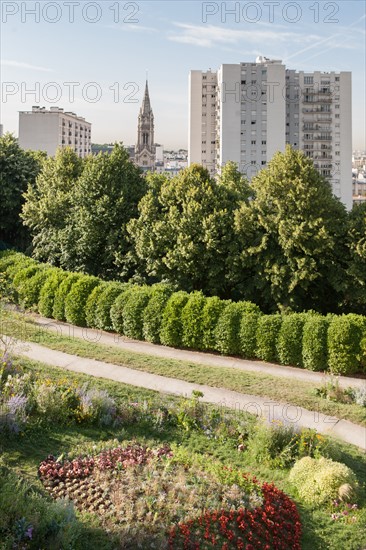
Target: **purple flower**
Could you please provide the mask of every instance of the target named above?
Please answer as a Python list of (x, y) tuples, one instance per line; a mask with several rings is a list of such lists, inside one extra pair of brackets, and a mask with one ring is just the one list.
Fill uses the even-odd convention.
[(26, 531), (24, 535), (24, 537), (26, 537), (30, 539), (30, 540), (32, 539), (33, 531), (34, 530), (33, 526), (30, 525)]

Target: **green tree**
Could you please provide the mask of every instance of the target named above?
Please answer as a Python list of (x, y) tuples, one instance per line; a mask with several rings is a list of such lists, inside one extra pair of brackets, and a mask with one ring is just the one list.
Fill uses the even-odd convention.
[(253, 285), (246, 299), (260, 300), (261, 307), (268, 311), (283, 309), (301, 310), (305, 309), (330, 310), (336, 309), (344, 290), (345, 270), (347, 259), (346, 234), (346, 224), (347, 216), (345, 208), (337, 198), (333, 196), (331, 186), (318, 172), (311, 161), (301, 152), (287, 147), (285, 153), (277, 153), (265, 168), (252, 179), (252, 186), (255, 197), (251, 202), (243, 204), (236, 220), (241, 239), (244, 245), (241, 255), (242, 267), (253, 272)]
[(349, 214), (348, 229), (348, 245), (350, 252), (350, 261), (348, 269), (349, 281), (346, 298), (347, 307), (353, 311), (361, 314), (366, 315), (366, 203), (359, 205), (355, 205)]
[(55, 157), (50, 157), (45, 160), (42, 170), (33, 184), (29, 184), (27, 191), (24, 196), (25, 200), (23, 207), (22, 217), (25, 225), (29, 228), (32, 235), (33, 255), (37, 260), (44, 261), (67, 268), (69, 267), (64, 259), (64, 234), (69, 222), (73, 206), (72, 197), (73, 192), (83, 168), (83, 162), (70, 147), (57, 150)]
[(88, 158), (83, 171), (79, 178), (72, 194), (72, 214), (65, 235), (65, 260), (68, 268), (107, 278), (113, 278), (119, 276), (127, 277), (132, 275), (132, 270), (128, 253), (131, 247), (126, 229), (127, 223), (138, 214), (137, 206), (146, 189), (145, 181), (140, 171), (130, 160), (127, 152), (122, 145), (116, 144), (111, 154), (102, 154)]
[(34, 183), (36, 177), (41, 167), (43, 155), (37, 152), (25, 151), (19, 147), (18, 143), (15, 137), (9, 133), (7, 133), (0, 138), (0, 240), (24, 250), (29, 245), (30, 240), (29, 232), (24, 227), (20, 218), (21, 209), (24, 202), (23, 194), (26, 190), (28, 184)]
[(238, 172), (234, 164), (231, 163), (224, 168), (221, 178), (216, 181), (210, 177), (208, 171), (199, 165), (192, 165), (173, 178), (155, 174), (148, 176), (148, 191), (139, 204), (139, 217), (128, 224), (128, 230), (134, 245), (134, 251), (145, 272), (156, 280), (166, 280), (187, 291), (202, 290), (207, 293), (223, 296), (229, 295), (234, 285), (233, 278), (238, 274), (233, 270), (239, 250), (239, 244), (234, 227), (234, 214), (242, 201), (246, 201), (249, 195), (249, 187)]

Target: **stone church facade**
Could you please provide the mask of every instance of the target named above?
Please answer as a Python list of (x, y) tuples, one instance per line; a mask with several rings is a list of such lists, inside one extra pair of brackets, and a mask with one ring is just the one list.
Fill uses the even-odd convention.
[(148, 82), (146, 81), (144, 96), (138, 118), (138, 133), (137, 142), (135, 148), (135, 163), (145, 171), (154, 171), (155, 167), (155, 158), (156, 154), (154, 140), (154, 118), (150, 102), (148, 86)]

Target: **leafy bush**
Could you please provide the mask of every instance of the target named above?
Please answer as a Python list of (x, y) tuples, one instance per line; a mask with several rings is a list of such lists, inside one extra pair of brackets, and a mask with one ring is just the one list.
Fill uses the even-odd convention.
[(14, 273), (14, 277), (11, 285), (11, 289), (13, 298), (16, 303), (20, 304), (21, 300), (22, 289), (25, 282), (37, 273), (42, 269), (39, 263), (33, 265), (29, 265), (25, 267), (22, 266), (16, 273), (10, 270), (11, 273)]
[(95, 287), (90, 294), (87, 299), (85, 307), (85, 315), (86, 325), (91, 328), (97, 328), (96, 321), (96, 312), (98, 300), (103, 291), (107, 288), (108, 284), (104, 282)]
[(183, 332), (182, 337), (182, 342), (185, 347), (191, 348), (196, 350), (200, 350), (204, 349), (203, 342), (203, 332), (202, 319), (203, 309), (205, 305), (206, 299), (202, 293), (197, 291), (190, 294), (188, 301), (182, 310), (182, 317), (181, 315)]
[(54, 268), (53, 270), (48, 272), (48, 275), (42, 287), (39, 295), (38, 308), (39, 313), (44, 316), (49, 318), (53, 316), (53, 311), (55, 296), (58, 289), (61, 283), (69, 274), (59, 269)]
[(60, 284), (58, 288), (55, 293), (53, 308), (53, 317), (58, 320), (62, 321), (66, 321), (65, 310), (65, 305), (66, 299), (68, 295), (73, 284), (77, 282), (83, 275), (76, 273), (70, 273), (66, 272), (66, 276)]
[(278, 337), (277, 344), (277, 355), (281, 364), (299, 367), (303, 367), (302, 356), (303, 328), (306, 318), (306, 317), (303, 313), (294, 313), (292, 314), (284, 315)]
[(256, 463), (264, 463), (272, 467), (282, 468), (287, 467), (294, 462), (297, 451), (297, 437), (293, 425), (287, 425), (281, 422), (275, 420), (269, 426), (263, 421), (256, 424), (248, 440), (248, 452), (252, 460)]
[(245, 358), (251, 359), (256, 357), (257, 341), (257, 331), (259, 316), (259, 314), (255, 313), (244, 313), (241, 319), (239, 335), (240, 341), (240, 355)]
[(23, 308), (30, 308), (38, 310), (38, 304), (40, 297), (40, 293), (44, 284), (47, 279), (53, 272), (55, 268), (48, 268), (45, 266), (26, 281), (25, 280), (21, 288), (18, 293), (19, 298), (19, 302)]
[(95, 319), (96, 327), (100, 329), (108, 331), (112, 331), (113, 327), (111, 317), (111, 308), (117, 297), (131, 286), (127, 283), (109, 283), (103, 290), (101, 294), (98, 296), (95, 313)]
[(172, 294), (168, 301), (163, 313), (160, 334), (160, 340), (163, 345), (174, 347), (182, 347), (182, 335), (183, 329), (181, 315), (183, 309), (189, 298), (189, 294), (183, 291), (179, 291)]
[(216, 340), (216, 350), (224, 354), (239, 355), (241, 352), (240, 329), (241, 325), (241, 321), (243, 314), (254, 313), (260, 313), (259, 308), (254, 304), (250, 302), (240, 302), (236, 303), (230, 303), (225, 307), (220, 316), (215, 330)]
[(361, 370), (361, 363), (363, 359), (363, 341), (366, 331), (366, 318), (358, 315), (351, 314), (334, 317), (330, 322), (328, 332), (328, 351), (329, 357), (328, 361), (331, 372), (343, 375), (349, 375)]
[(208, 350), (215, 350), (216, 342), (216, 337), (215, 333), (217, 324), (220, 316), (225, 307), (232, 301), (228, 300), (222, 300), (215, 296), (207, 298), (202, 312), (202, 320), (203, 342), (203, 349)]
[(101, 283), (100, 279), (90, 276), (83, 276), (73, 284), (65, 301), (65, 315), (67, 322), (80, 326), (86, 326), (86, 319), (85, 317), (86, 313), (85, 309), (87, 300), (93, 289)]
[(133, 288), (125, 305), (123, 313), (123, 329), (124, 333), (127, 337), (139, 340), (143, 340), (143, 314), (151, 295), (151, 287), (145, 286), (143, 287), (137, 287)]
[(151, 296), (143, 314), (143, 336), (145, 340), (154, 343), (160, 343), (160, 334), (163, 312), (170, 297), (173, 291), (173, 286), (164, 283), (157, 284), (152, 287)]
[(303, 346), (302, 351), (303, 365), (306, 369), (314, 371), (321, 371), (327, 369), (327, 336), (329, 321), (325, 316), (311, 314), (307, 316), (303, 329)]
[(256, 356), (263, 361), (273, 362), (277, 361), (277, 342), (282, 322), (282, 315), (278, 314), (273, 315), (263, 315), (258, 320), (257, 332), (256, 336), (257, 340), (257, 345)]
[(135, 287), (133, 286), (128, 288), (119, 295), (113, 303), (111, 308), (110, 313), (112, 324), (114, 331), (121, 335), (125, 334), (124, 333), (124, 310), (127, 303)]
[(338, 497), (340, 488), (346, 484), (350, 486), (350, 493), (355, 494), (357, 489), (357, 480), (355, 475), (352, 470), (342, 463), (336, 462), (326, 458), (315, 459), (310, 457), (305, 457), (295, 463), (290, 473), (289, 480), (294, 484), (298, 491), (299, 495), (305, 503), (319, 506)]

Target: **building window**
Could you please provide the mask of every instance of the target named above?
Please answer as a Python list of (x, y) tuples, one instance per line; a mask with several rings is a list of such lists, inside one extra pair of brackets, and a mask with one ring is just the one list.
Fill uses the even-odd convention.
[(252, 140), (251, 143), (252, 145), (256, 145), (256, 140)]
[(304, 84), (313, 84), (313, 76), (305, 76), (304, 79)]
[(262, 145), (266, 145), (266, 140), (262, 140)]
[(340, 81), (340, 77), (338, 76), (336, 76), (335, 79), (336, 82), (339, 82)]

